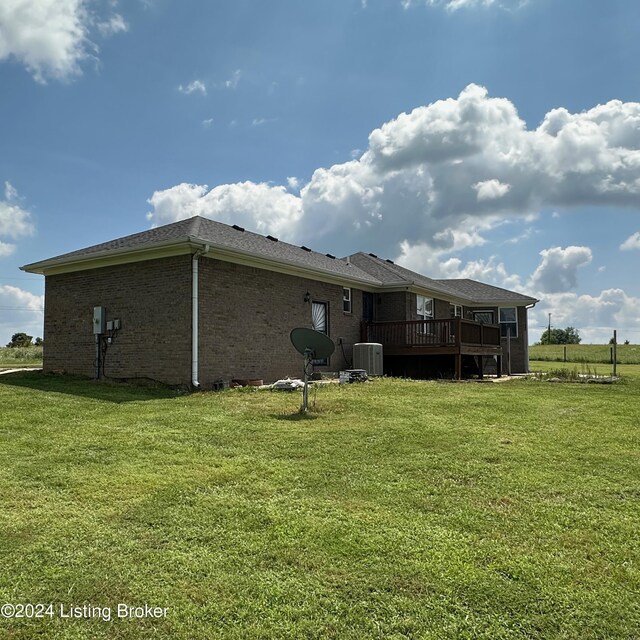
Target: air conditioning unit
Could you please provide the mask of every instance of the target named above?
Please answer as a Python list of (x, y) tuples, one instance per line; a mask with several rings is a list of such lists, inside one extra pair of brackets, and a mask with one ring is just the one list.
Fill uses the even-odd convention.
[(376, 343), (356, 343), (353, 347), (353, 365), (354, 369), (362, 369), (366, 370), (369, 376), (383, 376), (383, 348), (382, 344)]

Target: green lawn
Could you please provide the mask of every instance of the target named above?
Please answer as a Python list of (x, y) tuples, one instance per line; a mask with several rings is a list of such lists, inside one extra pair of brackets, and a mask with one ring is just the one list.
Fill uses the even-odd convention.
[[(566, 345), (566, 356), (568, 362), (611, 363), (611, 345), (581, 344), (579, 345)], [(534, 345), (529, 347), (529, 355), (532, 360), (553, 361), (564, 361), (564, 345)], [(640, 364), (640, 345), (631, 345), (618, 344), (617, 349), (617, 362), (625, 364)]]
[[(640, 574), (638, 441), (640, 376), (632, 371), (618, 385), (574, 385), (525, 380), (479, 384), (378, 380), (366, 385), (323, 387), (310, 395), (318, 410), (305, 418), (296, 413), (301, 395), (248, 390), (188, 395), (26, 373), (0, 376), (0, 603), (54, 603), (54, 616), (40, 619), (0, 619), (0, 638), (161, 638), (181, 640), (204, 638), (576, 638), (638, 638), (640, 627)], [(117, 607), (118, 603), (167, 607), (166, 619), (59, 618), (59, 606)]]

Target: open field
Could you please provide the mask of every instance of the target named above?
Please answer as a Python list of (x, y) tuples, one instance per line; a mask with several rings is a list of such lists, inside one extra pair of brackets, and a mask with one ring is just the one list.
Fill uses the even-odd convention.
[[(552, 384), (531, 380), (485, 383), (411, 382), (385, 379), (362, 385), (320, 387), (315, 398), (317, 411), (303, 417), (296, 413), (301, 395), (248, 390), (177, 395), (172, 392), (25, 373), (0, 376), (0, 603), (54, 603), (52, 618), (0, 620), (0, 638), (155, 638), (184, 640), (202, 638), (519, 638), (632, 639), (640, 631), (640, 572), (638, 444), (640, 376), (630, 372), (621, 383), (612, 386)], [(167, 607), (167, 617), (127, 620), (115, 618), (117, 603)], [(60, 618), (60, 605), (67, 615), (73, 606), (111, 607), (113, 618)]]
[[(566, 346), (567, 361), (571, 362), (606, 363), (611, 363), (611, 345), (580, 344), (580, 345), (534, 345), (529, 347), (529, 355), (531, 360), (554, 361), (563, 361), (564, 355), (564, 347)], [(617, 362), (625, 364), (640, 364), (640, 345), (630, 345), (618, 344), (617, 349)]]
[[(588, 374), (598, 376), (608, 376), (612, 375), (613, 367), (610, 363), (605, 364), (596, 362), (579, 362), (581, 363), (569, 362), (541, 361), (531, 360), (529, 364), (531, 372), (552, 372), (556, 370), (562, 369), (570, 371), (574, 371), (579, 374)], [(636, 364), (618, 364), (616, 368), (616, 374), (624, 378), (636, 379), (640, 379), (640, 365)]]
[(32, 347), (16, 347), (14, 348), (0, 347), (0, 368), (12, 368), (25, 367), (42, 366), (42, 347), (30, 346)]

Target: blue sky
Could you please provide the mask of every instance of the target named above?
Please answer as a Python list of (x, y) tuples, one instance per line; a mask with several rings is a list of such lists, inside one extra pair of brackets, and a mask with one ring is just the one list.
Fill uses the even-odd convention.
[(43, 278), (20, 272), (18, 266), (199, 213), (336, 255), (369, 250), (433, 277), (470, 277), (534, 295), (541, 301), (531, 313), (532, 340), (538, 339), (550, 311), (554, 327), (576, 326), (586, 341), (606, 341), (615, 327), (620, 338), (640, 343), (640, 286), (637, 275), (640, 253), (640, 39), (640, 3), (621, 0), (328, 0), (318, 3), (289, 0), (220, 2), (151, 0), (3, 0), (0, 13), (0, 345), (17, 330), (42, 335)]

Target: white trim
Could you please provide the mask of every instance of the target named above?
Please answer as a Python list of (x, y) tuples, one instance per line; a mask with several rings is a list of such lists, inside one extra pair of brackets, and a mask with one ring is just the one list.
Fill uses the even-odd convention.
[(202, 249), (194, 253), (192, 259), (192, 384), (195, 389), (200, 388), (199, 375), (199, 256), (206, 254), (209, 250), (209, 245), (205, 245)]
[[(350, 314), (352, 313), (352, 287), (343, 287), (343, 312)], [(345, 309), (345, 304), (348, 303), (348, 309)], [(348, 292), (346, 296), (345, 297), (345, 292)]]
[[(518, 306), (512, 305), (514, 306), (508, 306), (498, 307), (498, 324), (500, 327), (500, 331), (501, 337), (505, 338), (508, 336), (502, 336), (502, 324), (511, 325), (515, 324), (515, 335), (510, 335), (511, 339), (516, 339), (519, 337)], [(513, 309), (515, 312), (515, 322), (511, 321), (501, 321), (501, 313), (502, 309)]]

